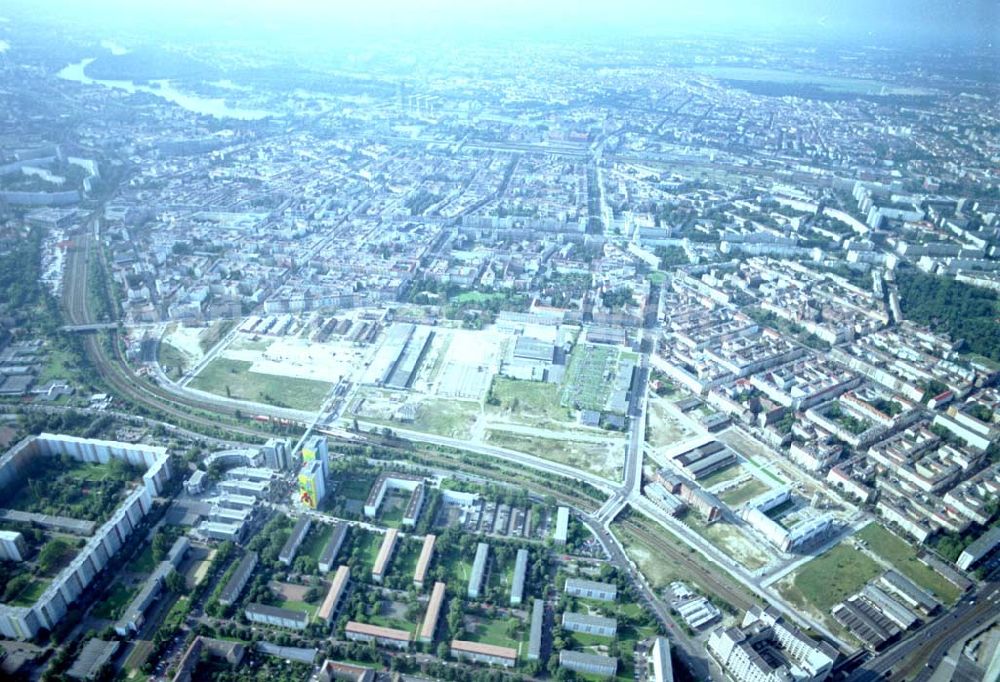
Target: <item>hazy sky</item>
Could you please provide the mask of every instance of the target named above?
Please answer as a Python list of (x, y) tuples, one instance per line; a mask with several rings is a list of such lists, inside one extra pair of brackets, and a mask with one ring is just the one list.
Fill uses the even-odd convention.
[(147, 0), (5, 0), (3, 6), (30, 10), (35, 17), (44, 12), (65, 14), (77, 21), (121, 23), (137, 28), (187, 25), (203, 29), (219, 24), (251, 26), (259, 30), (283, 28), (289, 30), (398, 34), (426, 31), (519, 31), (569, 36), (576, 32), (643, 35), (672, 34), (712, 30), (743, 33), (750, 36), (779, 31), (790, 35), (823, 33), (850, 38), (910, 36), (924, 38), (965, 35), (979, 43), (1000, 41), (1000, 2), (993, 0)]

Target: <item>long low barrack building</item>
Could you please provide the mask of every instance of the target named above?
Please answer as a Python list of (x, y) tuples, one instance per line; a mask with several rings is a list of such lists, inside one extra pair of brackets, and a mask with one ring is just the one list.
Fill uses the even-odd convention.
[(424, 539), (423, 545), (415, 569), (413, 582), (416, 587), (422, 588), (427, 575), (432, 558), (436, 537), (434, 534), (427, 534)]
[(411, 640), (411, 634), (407, 631), (371, 625), (350, 620), (345, 627), (345, 637), (352, 641), (374, 642), (383, 646), (404, 650), (409, 648)]
[(517, 650), (512, 648), (454, 639), (451, 643), (451, 655), (458, 659), (507, 667), (513, 667), (517, 661)]
[(525, 583), (528, 557), (528, 551), (522, 548), (518, 550), (512, 580), (512, 584), (510, 596), (510, 606), (518, 606), (522, 604)]
[(279, 561), (285, 565), (290, 566), (294, 559), (300, 547), (311, 527), (312, 522), (310, 518), (306, 516), (302, 516), (297, 521), (292, 531), (281, 550), (279, 554)]
[(446, 591), (446, 584), (440, 581), (435, 583), (434, 587), (431, 594), (419, 636), (419, 641), (428, 643), (433, 641)]
[(225, 606), (233, 605), (238, 599), (257, 565), (259, 558), (257, 552), (248, 552), (240, 561), (237, 567), (226, 583), (219, 597), (219, 603)]
[(331, 584), (330, 588), (322, 604), (317, 612), (317, 617), (321, 620), (328, 624), (331, 622), (340, 602), (348, 587), (350, 576), (350, 568), (345, 565), (341, 565), (338, 569)]
[(309, 616), (307, 612), (281, 608), (253, 602), (246, 607), (245, 612), (246, 618), (252, 622), (292, 629), (305, 629), (308, 624)]
[(479, 599), (485, 574), (489, 551), (489, 544), (481, 542), (477, 546), (476, 554), (474, 559), (467, 590), (467, 596), (471, 599)]
[(527, 658), (533, 661), (540, 660), (541, 653), (544, 618), (544, 600), (535, 598), (533, 605), (530, 627), (529, 644)]
[(372, 571), (372, 579), (377, 583), (381, 584), (386, 574), (397, 544), (398, 538), (398, 531), (395, 529), (388, 529), (378, 552)]
[(318, 562), (318, 566), (321, 571), (325, 573), (331, 571), (345, 540), (349, 527), (346, 523), (337, 522), (333, 527), (332, 533), (321, 554)]

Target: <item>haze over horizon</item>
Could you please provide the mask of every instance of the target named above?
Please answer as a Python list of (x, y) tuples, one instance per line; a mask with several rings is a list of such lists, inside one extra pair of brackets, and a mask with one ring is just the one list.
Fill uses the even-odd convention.
[(780, 37), (858, 42), (963, 42), (978, 49), (995, 50), (1000, 42), (1000, 13), (997, 3), (986, 0), (964, 0), (944, 3), (927, 0), (759, 0), (753, 3), (722, 0), (688, 3), (677, 0), (624, 0), (609, 6), (604, 2), (560, 0), (541, 3), (524, 0), (488, 0), (472, 3), (450, 0), (427, 0), (417, 3), (400, 0), (373, 0), (348, 6), (311, 0), (219, 0), (210, 4), (189, 0), (145, 2), (141, 10), (127, 0), (96, 0), (84, 6), (69, 0), (48, 1), (42, 8), (29, 0), (11, 0), (2, 12), (18, 18), (106, 27), (110, 31), (155, 31), (175, 39), (178, 32), (194, 37), (225, 36), (225, 29), (237, 32), (236, 38), (332, 40), (435, 36), (481, 38), (508, 36), (604, 38), (679, 36), (717, 32), (749, 38)]

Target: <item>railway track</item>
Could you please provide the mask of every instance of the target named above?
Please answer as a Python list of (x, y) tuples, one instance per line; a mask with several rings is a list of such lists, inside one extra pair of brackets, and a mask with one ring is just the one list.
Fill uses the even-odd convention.
[(686, 569), (693, 576), (697, 576), (697, 581), (705, 588), (723, 598), (737, 609), (744, 611), (757, 604), (754, 599), (734, 586), (729, 580), (722, 578), (712, 571), (707, 569), (703, 562), (698, 562), (664, 538), (644, 522), (634, 518), (628, 518), (620, 522), (623, 530), (632, 534), (664, 557)]
[[(116, 357), (110, 358), (98, 335), (90, 334), (84, 337), (83, 346), (88, 359), (106, 384), (121, 396), (185, 423), (220, 430), (242, 437), (262, 438), (268, 436), (269, 432), (247, 425), (229, 424), (190, 411), (202, 410), (235, 416), (236, 408), (227, 409), (218, 405), (193, 400), (181, 399), (165, 390), (149, 383), (132, 372), (128, 367), (117, 343), (112, 344)], [(71, 324), (78, 325), (90, 324), (94, 322), (88, 306), (89, 281), (88, 276), (94, 256), (91, 222), (68, 255), (63, 290), (63, 303), (66, 315)]]

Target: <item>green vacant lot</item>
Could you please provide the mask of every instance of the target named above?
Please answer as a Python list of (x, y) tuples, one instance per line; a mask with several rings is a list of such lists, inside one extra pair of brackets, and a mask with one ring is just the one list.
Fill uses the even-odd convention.
[(494, 379), (491, 390), (492, 397), (500, 402), (499, 406), (487, 405), (487, 412), (510, 418), (526, 424), (544, 426), (547, 420), (562, 422), (572, 421), (573, 417), (570, 410), (560, 405), (559, 389), (555, 384), (508, 379), (499, 376)]
[(922, 587), (932, 592), (941, 600), (949, 604), (954, 603), (960, 596), (959, 589), (934, 570), (919, 561), (916, 550), (908, 543), (877, 523), (871, 523), (855, 536), (867, 542), (871, 551), (890, 563), (901, 573)]
[[(490, 429), (488, 433), (488, 442), (493, 445), (521, 452), (532, 454), (545, 459), (585, 470), (609, 480), (620, 482), (624, 463), (624, 440), (610, 440), (606, 443), (599, 443), (540, 437)], [(614, 448), (613, 456), (609, 458), (609, 446)]]
[(801, 607), (811, 606), (825, 617), (833, 606), (862, 589), (865, 584), (882, 573), (883, 569), (880, 565), (860, 551), (844, 544), (840, 544), (821, 556), (807, 563), (797, 571), (792, 584), (782, 590), (785, 596), (794, 604)]
[(187, 369), (187, 361), (186, 357), (179, 349), (165, 341), (160, 342), (158, 354), (158, 362), (164, 369), (168, 376), (174, 379), (180, 378)]
[(742, 466), (738, 463), (734, 463), (715, 471), (707, 476), (698, 480), (698, 484), (703, 488), (708, 489), (718, 484), (738, 478), (746, 473)]
[(427, 432), (454, 438), (468, 438), (479, 411), (479, 404), (461, 401), (436, 399), (423, 401), (418, 407), (413, 425), (403, 425), (418, 431)]
[(250, 372), (251, 362), (218, 358), (204, 368), (191, 384), (192, 388), (232, 398), (301, 410), (317, 410), (332, 386), (328, 383), (303, 379), (291, 378), (254, 372)]

